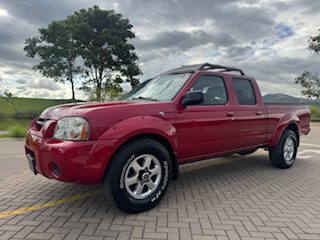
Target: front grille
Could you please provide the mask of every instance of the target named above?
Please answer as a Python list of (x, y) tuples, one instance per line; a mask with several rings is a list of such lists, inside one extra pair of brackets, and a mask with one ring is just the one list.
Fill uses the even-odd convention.
[(41, 130), (41, 129), (49, 119), (47, 119), (39, 118), (36, 123), (37, 130)]

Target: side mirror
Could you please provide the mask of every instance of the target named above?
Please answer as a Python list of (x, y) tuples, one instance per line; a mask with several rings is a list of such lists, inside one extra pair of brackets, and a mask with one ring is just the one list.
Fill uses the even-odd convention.
[(204, 97), (202, 91), (190, 91), (192, 92), (188, 92), (184, 97), (181, 103), (184, 106), (198, 104), (203, 102), (204, 101)]

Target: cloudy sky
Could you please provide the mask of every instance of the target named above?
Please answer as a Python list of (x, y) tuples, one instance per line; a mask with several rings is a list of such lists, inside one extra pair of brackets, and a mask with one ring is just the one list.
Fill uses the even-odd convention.
[[(97, 5), (104, 9), (113, 9), (128, 18), (133, 26), (137, 38), (133, 41), (139, 58), (139, 64), (143, 72), (142, 81), (161, 72), (181, 65), (205, 62), (228, 65), (242, 68), (247, 75), (254, 76), (258, 80), (264, 94), (280, 92), (300, 97), (300, 88), (293, 83), (295, 77), (305, 70), (318, 71), (320, 57), (310, 53), (306, 48), (309, 37), (318, 34), (319, 24), (320, 1), (310, 0), (289, 0), (285, 1), (255, 0), (248, 1), (228, 0), (120, 0), (116, 1), (72, 0), (0, 0), (0, 91), (4, 89), (11, 91), (15, 96), (23, 97), (68, 98), (72, 97), (68, 85), (56, 83), (37, 74), (31, 69), (36, 60), (27, 58), (23, 50), (25, 38), (37, 35), (39, 28), (47, 26), (51, 21), (63, 19), (77, 10)], [(77, 92), (77, 97), (82, 98), (86, 97), (81, 93)]]

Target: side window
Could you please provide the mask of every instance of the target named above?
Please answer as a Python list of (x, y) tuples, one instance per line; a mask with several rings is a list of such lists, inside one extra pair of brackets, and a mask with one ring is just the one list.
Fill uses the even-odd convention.
[(241, 105), (255, 105), (256, 103), (255, 93), (250, 80), (240, 79), (232, 79), (233, 84), (236, 94), (238, 102)]
[(195, 83), (189, 91), (202, 91), (202, 92), (204, 96), (204, 102), (199, 105), (224, 105), (227, 101), (227, 93), (223, 78), (215, 76), (201, 76)]

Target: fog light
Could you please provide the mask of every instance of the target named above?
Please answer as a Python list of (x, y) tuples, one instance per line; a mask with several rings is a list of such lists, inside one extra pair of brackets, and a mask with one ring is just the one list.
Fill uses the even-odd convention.
[(52, 170), (54, 174), (58, 177), (62, 174), (61, 173), (60, 169), (58, 165), (54, 163), (52, 163)]

